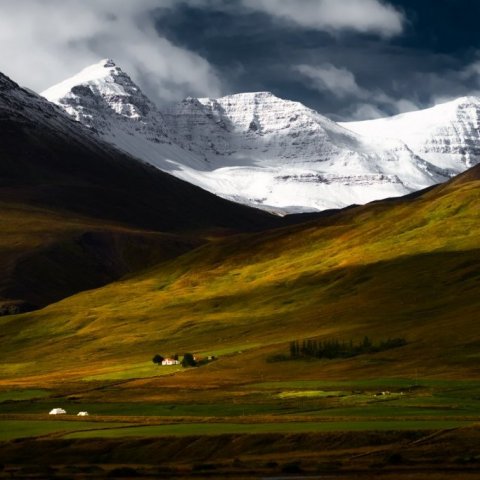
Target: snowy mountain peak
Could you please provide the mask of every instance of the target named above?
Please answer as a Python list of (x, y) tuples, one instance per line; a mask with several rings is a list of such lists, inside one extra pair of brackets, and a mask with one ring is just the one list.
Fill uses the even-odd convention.
[(256, 92), (246, 92), (233, 94), (214, 99), (210, 98), (198, 98), (197, 100), (204, 105), (209, 105), (216, 103), (225, 107), (246, 106), (250, 105), (255, 106), (260, 106), (266, 108), (271, 108), (272, 105), (281, 105), (287, 108), (301, 109), (310, 110), (310, 109), (301, 103), (281, 98), (268, 91), (260, 91)]
[(409, 112), (391, 117), (364, 121), (342, 123), (344, 127), (362, 135), (387, 137), (397, 139), (408, 145), (411, 150), (421, 157), (440, 168), (448, 171), (451, 175), (455, 175), (480, 162), (480, 98), (475, 96), (465, 96), (422, 110)]
[(451, 103), (459, 105), (479, 105), (480, 103), (480, 97), (470, 95), (472, 96), (466, 96), (457, 98), (450, 102)]
[(198, 98), (196, 99), (202, 103), (207, 103), (215, 100), (223, 103), (228, 101), (235, 102), (258, 102), (267, 101), (270, 99), (284, 100), (274, 95), (272, 92), (266, 91), (256, 91), (254, 92), (244, 92), (226, 95), (222, 97), (214, 99), (206, 97), (204, 98)]
[(288, 129), (303, 128), (307, 123), (318, 131), (326, 129), (332, 129), (338, 131), (342, 131), (345, 136), (354, 136), (332, 121), (313, 110), (298, 102), (280, 98), (267, 91), (260, 92), (251, 92), (228, 95), (217, 99), (205, 98), (198, 99), (209, 116), (220, 120), (226, 125), (230, 125), (232, 129), (256, 135), (262, 135), (273, 132)]
[[(257, 91), (255, 92), (245, 92), (227, 95), (216, 100), (223, 102), (231, 101), (232, 102), (257, 102), (268, 101), (273, 99), (280, 100), (284, 100), (274, 95), (272, 92), (266, 91)], [(202, 102), (211, 100), (213, 99), (203, 98), (205, 99), (200, 98), (199, 101)]]
[(118, 87), (123, 85), (138, 88), (128, 76), (110, 59), (104, 59), (99, 62), (85, 68), (75, 75), (48, 89), (40, 94), (54, 103), (58, 103), (60, 99), (71, 93), (72, 89), (79, 86), (89, 86), (98, 88), (103, 84), (104, 90), (108, 85), (112, 90), (116, 86), (117, 91), (122, 91)]
[(156, 106), (141, 90), (134, 82), (112, 59), (106, 58), (84, 69), (77, 74), (42, 93), (47, 99), (63, 108), (72, 117), (92, 130), (106, 141), (125, 151), (166, 171), (179, 170), (176, 161), (181, 158), (183, 165), (201, 166), (203, 161), (175, 145), (169, 137), (168, 128), (161, 113)]
[(124, 128), (128, 123), (132, 135), (134, 130), (143, 128), (148, 130), (147, 136), (154, 141), (163, 141), (167, 135), (165, 125), (155, 105), (142, 93), (140, 89), (126, 73), (111, 59), (107, 58), (82, 70), (77, 74), (42, 93), (45, 98), (61, 106), (78, 121), (106, 136), (115, 135), (119, 123), (123, 123)]

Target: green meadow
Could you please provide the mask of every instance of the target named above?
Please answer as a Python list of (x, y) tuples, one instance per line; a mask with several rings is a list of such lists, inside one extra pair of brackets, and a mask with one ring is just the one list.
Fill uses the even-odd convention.
[(284, 434), (322, 432), (353, 431), (374, 431), (423, 430), (446, 429), (465, 426), (469, 426), (469, 422), (453, 421), (423, 421), (394, 420), (392, 421), (371, 421), (367, 422), (357, 421), (321, 422), (310, 422), (254, 424), (236, 424), (224, 423), (218, 424), (212, 423), (204, 424), (170, 425), (114, 428), (67, 433), (64, 438), (114, 438), (125, 437), (190, 436), (236, 434), (266, 434), (277, 433)]
[(3, 420), (1, 423), (2, 427), (0, 430), (0, 440), (3, 441), (22, 438), (37, 437), (42, 437), (51, 435), (62, 436), (70, 431), (82, 429), (97, 429), (101, 427), (106, 428), (110, 428), (120, 426), (120, 424), (110, 423), (100, 424), (96, 422), (61, 421), (53, 421), (49, 420), (43, 421), (21, 420), (23, 421), (13, 420)]

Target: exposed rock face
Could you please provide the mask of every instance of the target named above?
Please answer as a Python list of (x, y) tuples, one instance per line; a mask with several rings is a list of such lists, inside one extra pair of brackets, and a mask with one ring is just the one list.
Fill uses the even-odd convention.
[(107, 59), (85, 69), (76, 76), (43, 92), (44, 96), (51, 101), (58, 104), (75, 119), (105, 137), (114, 137), (119, 130), (130, 135), (140, 135), (153, 142), (164, 143), (168, 142), (167, 129), (160, 113), (157, 108), (141, 91), (128, 75), (121, 70), (112, 60)]

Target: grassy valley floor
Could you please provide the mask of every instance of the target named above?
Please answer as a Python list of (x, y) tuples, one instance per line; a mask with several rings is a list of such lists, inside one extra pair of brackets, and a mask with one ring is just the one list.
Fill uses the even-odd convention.
[[(1, 478), (96, 478), (278, 478), (282, 477), (345, 478), (398, 478), (418, 479), (455, 478), (477, 478), (480, 458), (480, 381), (430, 380), (422, 378), (357, 381), (272, 381), (198, 390), (162, 385), (162, 375), (141, 380), (117, 382), (82, 382), (69, 384), (67, 389), (3, 389), (0, 398), (0, 450)], [(54, 407), (66, 408), (67, 414), (55, 417), (47, 414)], [(89, 417), (77, 417), (76, 412), (89, 411)], [(184, 375), (190, 372), (178, 372), (172, 376)]]

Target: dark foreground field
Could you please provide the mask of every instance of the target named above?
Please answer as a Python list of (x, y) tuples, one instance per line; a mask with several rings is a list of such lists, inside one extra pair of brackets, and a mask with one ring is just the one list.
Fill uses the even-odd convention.
[(221, 478), (244, 479), (268, 478), (369, 479), (398, 479), (431, 480), (480, 478), (480, 446), (480, 428), (462, 428), (431, 431), (350, 432), (291, 434), (245, 434), (119, 439), (47, 439), (39, 440), (29, 439), (2, 443), (0, 448), (1, 478), (75, 479), (98, 478)]

